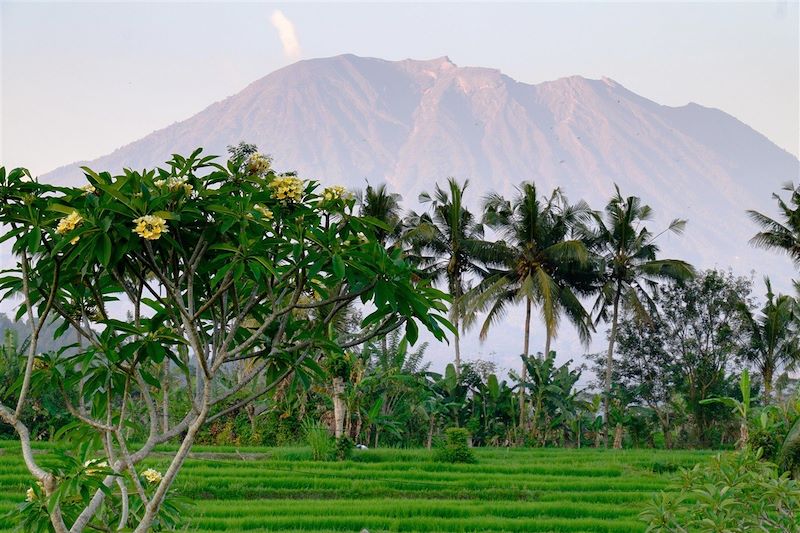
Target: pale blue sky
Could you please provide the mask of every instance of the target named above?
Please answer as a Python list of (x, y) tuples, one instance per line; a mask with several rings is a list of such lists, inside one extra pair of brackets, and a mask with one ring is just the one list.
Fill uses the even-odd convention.
[(743, 120), (795, 155), (799, 153), (800, 106), (798, 2), (722, 3), (657, 3), (409, 4), (123, 3), (38, 3), (2, 1), (0, 159), (5, 165), (25, 165), (37, 174), (79, 159), (91, 159), (194, 113), (291, 61), (269, 19), (277, 8), (293, 23), (304, 59), (348, 53), (394, 59), (448, 56), (458, 65), (495, 67), (519, 81), (534, 83), (575, 74), (591, 77), (609, 76), (643, 96), (668, 105), (682, 105), (690, 101), (722, 109)]

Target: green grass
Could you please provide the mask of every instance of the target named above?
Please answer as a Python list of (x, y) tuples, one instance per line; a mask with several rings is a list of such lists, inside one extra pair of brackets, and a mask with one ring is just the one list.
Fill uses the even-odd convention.
[[(688, 467), (706, 458), (709, 452), (640, 450), (476, 449), (478, 463), (469, 466), (433, 463), (427, 450), (379, 450), (357, 451), (349, 462), (312, 462), (310, 450), (301, 448), (196, 447), (181, 473), (176, 488), (196, 504), (186, 516), (191, 531), (303, 531), (307, 532), (360, 531), (363, 527), (374, 533), (381, 531), (526, 532), (633, 532), (645, 530), (636, 517), (653, 492), (664, 489), (677, 467)], [(15, 507), (31, 482), (14, 442), (0, 442), (0, 516)], [(170, 447), (163, 447), (145, 466), (165, 469)], [(0, 532), (9, 531), (15, 523), (0, 518)], [(48, 445), (40, 445), (39, 459), (46, 465)]]

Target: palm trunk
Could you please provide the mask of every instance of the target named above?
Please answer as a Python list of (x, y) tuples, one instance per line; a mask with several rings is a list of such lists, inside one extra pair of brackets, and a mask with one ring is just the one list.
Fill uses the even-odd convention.
[(333, 380), (333, 400), (334, 408), (335, 430), (335, 437), (338, 439), (342, 437), (344, 429), (344, 424), (345, 410), (344, 401), (342, 396), (344, 392), (344, 383), (343, 379), (339, 377), (335, 377)]
[(771, 367), (765, 367), (762, 372), (762, 376), (764, 383), (764, 395), (766, 404), (771, 404), (772, 394), (773, 370)]
[(551, 349), (551, 334), (548, 327), (548, 330), (546, 334), (546, 342), (545, 346), (544, 357), (548, 357), (550, 353)]
[(621, 423), (617, 423), (615, 428), (615, 432), (613, 444), (614, 449), (622, 449), (623, 431), (623, 427)]
[[(519, 414), (520, 439), (524, 431), (526, 415), (525, 388), (524, 384), (527, 379), (527, 368), (524, 360), (523, 362), (521, 373), (521, 379), (519, 397), (519, 404), (520, 412)], [(524, 337), (523, 355), (525, 359), (529, 354), (530, 328), (531, 316), (531, 306), (532, 304), (530, 298), (526, 298), (526, 312)]]
[(435, 420), (436, 416), (431, 413), (430, 420), (429, 429), (427, 439), (427, 449), (430, 450), (432, 446), (432, 443), (435, 426)]
[(454, 361), (455, 367), (456, 376), (460, 376), (461, 359), (460, 348), (460, 331), (458, 302), (454, 302), (455, 307), (453, 315), (453, 323), (455, 331), (454, 338), (455, 362)]
[(607, 353), (605, 379), (604, 412), (604, 438), (605, 446), (607, 449), (609, 444), (610, 404), (611, 387), (613, 364), (613, 351), (617, 332), (618, 318), (619, 302), (621, 294), (621, 289), (618, 283), (613, 305), (612, 325), (609, 337), (609, 344)]

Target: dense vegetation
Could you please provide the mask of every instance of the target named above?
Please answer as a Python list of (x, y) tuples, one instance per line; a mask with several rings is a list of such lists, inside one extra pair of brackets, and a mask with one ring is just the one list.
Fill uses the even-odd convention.
[[(18, 262), (0, 278), (4, 296), (21, 302), (16, 318), (0, 322), (5, 330), (0, 362), (0, 435), (18, 439), (28, 476), (27, 501), (16, 512), (24, 529), (61, 532), (132, 527), (139, 532), (180, 524), (177, 490), (197, 498), (177, 474), (191, 465), (194, 445), (282, 446), (306, 443), (316, 461), (394, 459), (352, 448), (437, 448), (409, 455), (424, 464), (435, 459), (443, 472), (486, 472), (501, 453), (475, 453), (471, 447), (604, 448), (722, 448), (743, 450), (741, 466), (765, 484), (784, 482), (788, 500), (796, 496), (800, 459), (800, 395), (790, 373), (800, 362), (800, 307), (795, 296), (774, 293), (769, 279), (762, 298), (752, 279), (721, 270), (698, 271), (683, 260), (661, 256), (657, 239), (666, 232), (682, 233), (684, 220), (653, 229), (651, 209), (640, 199), (617, 191), (600, 211), (557, 190), (543, 194), (530, 182), (521, 183), (514, 198), (487, 194), (479, 211), (469, 210), (469, 186), (454, 179), (420, 196), (424, 211), (403, 213), (400, 196), (379, 185), (355, 193), (273, 171), (269, 158), (241, 143), (224, 164), (199, 152), (174, 158), (163, 169), (114, 175), (87, 170), (85, 187), (57, 187), (33, 181), (24, 169), (0, 170), (1, 220)], [(524, 313), (519, 368), (503, 376), (491, 362), (463, 359), (460, 334), (479, 325), (481, 338), (490, 343), (493, 326), (516, 306)], [(750, 213), (763, 228), (752, 243), (786, 252), (800, 264), (800, 190), (792, 188), (789, 203), (777, 196), (781, 219)], [(577, 386), (588, 367), (558, 362), (551, 344), (563, 327), (573, 328), (584, 342), (606, 332), (607, 348), (591, 358), (597, 381), (589, 389)], [(536, 492), (536, 465), (527, 473), (525, 457), (543, 457), (521, 454), (523, 481), (511, 473), (461, 488), (456, 481), (444, 499), (461, 498), (463, 490), (494, 486)], [(454, 358), (442, 373), (433, 372), (424, 361), (426, 344), (417, 345), (421, 325), (439, 342), (449, 336)], [(45, 458), (32, 454), (34, 441), (52, 441), (72, 451)], [(581, 461), (599, 452), (584, 451), (564, 461)], [(666, 516), (650, 509), (651, 525)], [(532, 346), (537, 327), (545, 343)], [(425, 467), (408, 472), (423, 480)], [(580, 484), (564, 478), (563, 490)]]

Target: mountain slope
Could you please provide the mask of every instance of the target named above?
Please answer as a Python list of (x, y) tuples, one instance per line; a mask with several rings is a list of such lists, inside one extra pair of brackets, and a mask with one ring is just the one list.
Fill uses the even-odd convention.
[[(631, 92), (610, 79), (591, 80), (576, 76), (534, 85), (520, 83), (493, 69), (456, 67), (449, 59), (390, 61), (346, 55), (298, 62), (256, 81), (236, 95), (212, 105), (191, 118), (172, 125), (89, 163), (93, 168), (117, 171), (123, 167), (140, 168), (161, 164), (172, 153), (187, 153), (201, 145), (210, 153), (224, 154), (226, 146), (245, 139), (273, 155), (278, 168), (298, 170), (302, 176), (355, 186), (387, 180), (412, 203), (419, 191), (448, 176), (472, 179), (475, 204), (482, 193), (492, 188), (509, 194), (519, 181), (532, 178), (545, 190), (560, 185), (574, 199), (583, 198), (599, 208), (617, 183), (625, 194), (639, 194), (655, 208), (659, 224), (677, 216), (690, 219), (686, 237), (679, 240), (665, 238), (664, 247), (706, 266), (733, 265), (742, 271), (759, 268), (775, 258), (749, 248), (747, 241), (755, 230), (743, 212), (748, 208), (771, 210), (770, 193), (800, 175), (800, 162), (763, 136), (724, 112), (692, 104), (680, 107), (665, 107)], [(45, 174), (44, 179), (62, 182), (82, 179), (76, 164)]]

